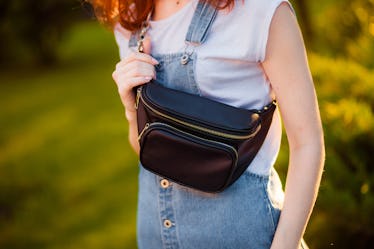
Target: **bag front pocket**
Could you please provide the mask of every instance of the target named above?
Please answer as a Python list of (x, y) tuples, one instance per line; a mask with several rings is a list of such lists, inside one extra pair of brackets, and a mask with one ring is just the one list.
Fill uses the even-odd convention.
[(139, 136), (141, 148), (140, 157), (140, 161), (145, 168), (157, 174), (167, 178), (182, 185), (188, 186), (208, 192), (218, 192), (223, 189), (229, 182), (230, 178), (235, 170), (238, 158), (238, 154), (234, 147), (223, 143), (199, 137), (164, 123), (155, 122), (151, 124), (147, 124)]

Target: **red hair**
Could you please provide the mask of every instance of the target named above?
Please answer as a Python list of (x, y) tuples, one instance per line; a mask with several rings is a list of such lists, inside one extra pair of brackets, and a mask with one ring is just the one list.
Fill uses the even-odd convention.
[[(118, 22), (127, 30), (131, 31), (135, 31), (140, 28), (142, 23), (147, 17), (149, 13), (152, 9), (154, 4), (154, 0), (86, 0), (93, 5), (97, 18), (102, 22), (111, 26)], [(201, 1), (205, 1), (209, 3), (218, 9), (224, 9), (228, 7), (232, 7), (235, 0), (199, 0)]]

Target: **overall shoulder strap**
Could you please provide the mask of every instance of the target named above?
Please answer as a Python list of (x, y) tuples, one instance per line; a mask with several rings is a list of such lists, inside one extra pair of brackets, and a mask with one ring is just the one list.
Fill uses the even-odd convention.
[[(199, 1), (188, 29), (186, 36), (185, 41), (194, 45), (198, 45), (202, 44), (205, 40), (207, 36), (209, 30), (217, 14), (217, 9), (212, 6), (206, 2)], [(138, 32), (133, 32), (130, 38), (128, 47), (135, 47), (137, 46)]]
[(188, 29), (186, 36), (185, 41), (194, 45), (201, 45), (205, 40), (207, 36), (209, 30), (217, 14), (217, 9), (205, 1), (199, 1)]

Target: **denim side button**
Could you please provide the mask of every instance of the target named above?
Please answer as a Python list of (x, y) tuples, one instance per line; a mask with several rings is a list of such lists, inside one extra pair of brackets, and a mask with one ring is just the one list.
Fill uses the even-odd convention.
[(163, 224), (166, 228), (170, 228), (172, 226), (172, 222), (170, 220), (166, 219), (167, 220), (164, 220)]
[(164, 179), (163, 178), (160, 182), (161, 187), (165, 189), (169, 187), (170, 186), (170, 182), (168, 180)]
[(189, 59), (189, 55), (187, 54), (183, 54), (181, 58), (181, 63), (182, 65), (186, 65), (188, 63)]

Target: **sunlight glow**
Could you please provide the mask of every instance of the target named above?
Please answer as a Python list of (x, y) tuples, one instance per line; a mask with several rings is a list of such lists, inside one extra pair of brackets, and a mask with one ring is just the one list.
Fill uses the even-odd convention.
[(361, 193), (363, 194), (367, 194), (369, 190), (369, 184), (368, 183), (364, 183), (361, 187)]
[(369, 32), (373, 37), (374, 35), (374, 19), (369, 25)]

